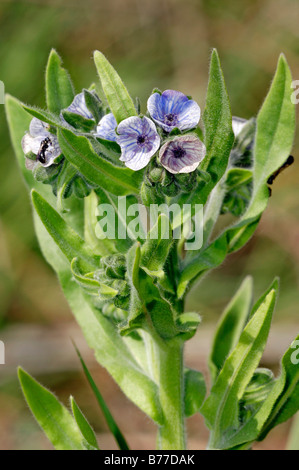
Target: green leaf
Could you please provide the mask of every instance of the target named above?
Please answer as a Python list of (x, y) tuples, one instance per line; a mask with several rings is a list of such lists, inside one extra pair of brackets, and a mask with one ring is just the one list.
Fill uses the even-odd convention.
[(278, 388), (283, 385), (282, 391), (277, 399), (269, 417), (259, 437), (259, 440), (264, 439), (270, 430), (279, 424), (286, 421), (299, 411), (299, 374), (298, 359), (299, 355), (298, 351), (299, 345), (299, 334), (290, 347), (283, 356), (281, 368), (282, 371), (277, 384)]
[(238, 290), (224, 311), (218, 325), (215, 333), (209, 362), (209, 367), (213, 381), (214, 383), (224, 364), (226, 359), (238, 343), (241, 334), (245, 326), (251, 310), (253, 294), (253, 285), (251, 277), (247, 277), (243, 282)]
[(247, 182), (252, 179), (252, 171), (247, 169), (239, 168), (233, 168), (229, 170), (228, 170), (226, 178), (225, 183), (226, 188), (230, 190), (235, 188)]
[(155, 273), (163, 272), (163, 268), (165, 264), (167, 258), (173, 241), (172, 238), (172, 232), (171, 225), (169, 219), (165, 214), (161, 214), (153, 228), (149, 231), (146, 242), (144, 244), (141, 248), (141, 257), (140, 266), (147, 268), (148, 271)]
[(234, 135), (232, 129), (232, 119), (229, 100), (218, 54), (215, 48), (212, 53), (210, 68), (210, 72), (205, 111), (204, 110), (203, 120), (205, 128), (205, 142), (207, 154), (199, 168), (200, 171), (207, 172), (212, 178), (207, 182), (201, 180), (196, 191), (198, 191), (200, 203), (205, 203), (211, 191), (225, 173), (228, 163), (231, 149), (234, 142)]
[(88, 266), (99, 267), (100, 256), (94, 255), (92, 251), (85, 242), (65, 221), (45, 199), (33, 189), (32, 194), (32, 199), (34, 207), (48, 232), (61, 250), (70, 262), (75, 258), (78, 257), (84, 261)]
[(62, 66), (62, 61), (60, 57), (53, 48), (50, 53), (47, 65), (46, 74), (46, 92), (47, 106), (50, 112), (59, 114), (60, 110), (67, 108), (71, 103), (74, 97), (74, 89), (70, 77), (68, 73)]
[(71, 406), (73, 414), (74, 417), (81, 433), (85, 441), (84, 443), (86, 446), (88, 450), (99, 450), (96, 437), (94, 432), (87, 420), (78, 406), (74, 398), (70, 397)]
[(23, 369), (19, 368), (18, 373), (20, 383), (26, 400), (31, 410), (37, 421), (53, 445), (57, 450), (84, 450), (81, 434), (77, 426), (75, 421), (69, 412), (57, 399), (53, 394), (38, 383), (27, 373)]
[(28, 113), (40, 120), (54, 127), (63, 127), (61, 128), (67, 127), (67, 124), (62, 122), (58, 115), (51, 112), (47, 110), (41, 109), (37, 107), (31, 106), (21, 103), (24, 110)]
[(100, 239), (96, 234), (96, 229), (98, 222), (97, 216), (96, 215), (98, 206), (101, 202), (94, 191), (92, 191), (89, 196), (84, 199), (84, 217), (85, 221), (84, 226), (84, 238), (91, 248), (92, 248), (93, 252), (102, 256), (108, 255), (116, 252), (115, 244), (115, 240), (104, 239)]
[(96, 122), (92, 119), (89, 119), (76, 113), (71, 112), (63, 109), (62, 114), (63, 118), (65, 119), (67, 123), (75, 129), (84, 133), (84, 132), (88, 133), (92, 131), (95, 127)]
[(57, 133), (60, 146), (64, 155), (73, 166), (93, 185), (99, 186), (103, 189), (119, 196), (131, 194), (138, 194), (143, 172), (134, 172), (127, 168), (117, 167), (95, 152), (91, 144), (87, 138), (83, 136), (78, 136), (67, 130), (61, 130)]
[(206, 393), (206, 386), (204, 378), (202, 373), (198, 371), (190, 369), (186, 369), (184, 373), (184, 381), (185, 385), (184, 389), (185, 391), (184, 395), (185, 411), (185, 416), (190, 417), (199, 412), (201, 406), (204, 400)]
[(238, 344), (230, 355), (226, 360), (210, 393), (201, 410), (211, 431), (210, 448), (215, 449), (224, 449), (244, 443), (243, 439), (231, 441), (231, 437), (237, 433), (239, 428), (239, 403), (258, 365), (264, 350), (269, 332), (279, 283), (275, 280), (270, 289), (260, 300), (257, 305), (253, 310), (253, 315), (241, 335)]
[(200, 254), (196, 256), (193, 255), (193, 260), (188, 263), (183, 269), (180, 276), (178, 283), (177, 293), (179, 298), (183, 297), (187, 289), (191, 285), (190, 282), (193, 281), (193, 282), (201, 276), (206, 272), (220, 265), (224, 260), (227, 254), (227, 239), (225, 234), (213, 242)]
[(255, 218), (261, 214), (266, 207), (269, 196), (269, 192), (266, 184), (268, 179), (276, 170), (282, 166), (288, 157), (293, 144), (295, 129), (295, 107), (291, 100), (292, 90), (291, 86), (292, 82), (292, 76), (284, 55), (281, 55), (278, 63), (277, 70), (272, 85), (264, 103), (257, 117), (257, 125), (254, 154), (253, 181), (254, 181), (252, 201), (246, 214), (246, 218)]
[(85, 89), (83, 90), (85, 102), (88, 109), (90, 111), (93, 116), (96, 123), (98, 123), (102, 117), (103, 115), (103, 110), (102, 103), (100, 99), (95, 92), (91, 92)]
[(88, 369), (79, 351), (75, 345), (75, 348), (82, 366), (83, 370), (93, 392), (102, 411), (108, 426), (114, 437), (121, 451), (122, 450), (129, 450), (128, 445), (124, 437), (114, 419), (110, 412), (110, 411), (105, 402)]
[(94, 59), (98, 74), (101, 81), (102, 87), (112, 113), (113, 113), (117, 122), (118, 123), (127, 118), (132, 116), (136, 116), (137, 114), (134, 104), (125, 86), (116, 71), (101, 52), (95, 50), (94, 55)]

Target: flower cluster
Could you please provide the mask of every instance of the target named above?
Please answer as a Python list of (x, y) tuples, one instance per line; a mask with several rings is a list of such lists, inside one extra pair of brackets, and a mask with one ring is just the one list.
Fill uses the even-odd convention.
[[(126, 118), (118, 126), (114, 117), (111, 113), (103, 117), (97, 127), (97, 135), (108, 140), (115, 141), (120, 145), (122, 154), (120, 160), (124, 162), (126, 166), (135, 171), (139, 170), (147, 166), (160, 147), (159, 158), (160, 164), (168, 171), (173, 174), (182, 173), (190, 173), (196, 169), (205, 156), (205, 146), (195, 135), (182, 135), (173, 139), (168, 139), (168, 135), (176, 129), (181, 132), (193, 129), (197, 126), (200, 119), (200, 108), (197, 103), (180, 92), (172, 90), (167, 90), (162, 93), (156, 92), (151, 95), (147, 103), (147, 108), (150, 118), (142, 116)], [(161, 136), (156, 127), (155, 122), (167, 139), (161, 148)]]
[[(77, 132), (83, 132), (99, 139), (117, 143), (121, 152), (120, 161), (133, 171), (137, 171), (147, 167), (152, 160), (155, 166), (163, 170), (161, 181), (154, 185), (158, 191), (160, 184), (163, 195), (175, 195), (178, 190), (185, 190), (174, 176), (181, 174), (188, 174), (194, 172), (205, 156), (206, 150), (204, 145), (193, 130), (197, 127), (201, 116), (200, 108), (197, 103), (180, 92), (166, 89), (163, 93), (156, 91), (149, 97), (147, 104), (147, 116), (142, 115), (129, 117), (118, 124), (114, 116), (110, 111), (106, 114), (100, 101), (95, 92), (84, 90), (75, 96), (71, 104), (60, 112), (60, 117), (62, 125)], [(40, 180), (45, 172), (45, 183), (49, 183), (49, 178), (45, 171), (49, 167), (58, 174), (64, 159), (55, 132), (55, 128), (37, 118), (33, 118), (29, 129), (22, 141), (22, 146), (26, 159), (27, 168), (33, 170), (36, 176), (38, 172)], [(89, 100), (93, 100), (94, 107), (89, 105)], [(92, 111), (98, 107), (98, 114)]]

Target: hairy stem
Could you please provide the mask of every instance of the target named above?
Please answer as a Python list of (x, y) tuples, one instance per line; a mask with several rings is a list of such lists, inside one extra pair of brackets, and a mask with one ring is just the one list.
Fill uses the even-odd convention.
[(157, 351), (159, 359), (159, 374), (160, 400), (162, 409), (164, 416), (164, 424), (159, 428), (158, 437), (158, 448), (162, 450), (185, 450), (185, 444), (184, 407), (184, 391), (183, 368), (183, 344), (181, 340), (175, 339), (167, 341), (159, 341)]

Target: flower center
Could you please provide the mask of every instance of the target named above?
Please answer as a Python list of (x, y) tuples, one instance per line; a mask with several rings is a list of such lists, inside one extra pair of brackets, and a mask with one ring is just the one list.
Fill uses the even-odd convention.
[(144, 136), (140, 135), (137, 137), (137, 143), (140, 145), (144, 144), (146, 139), (145, 138)]
[(168, 126), (173, 126), (177, 124), (177, 116), (175, 114), (171, 113), (165, 115), (164, 120), (165, 124), (170, 125)]
[(176, 147), (178, 148), (173, 149), (173, 154), (174, 158), (179, 159), (179, 158), (183, 158), (186, 153), (186, 151), (182, 148), (180, 147)]

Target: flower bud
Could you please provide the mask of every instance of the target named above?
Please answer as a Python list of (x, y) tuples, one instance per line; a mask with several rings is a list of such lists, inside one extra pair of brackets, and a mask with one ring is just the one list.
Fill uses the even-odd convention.
[(106, 276), (111, 279), (124, 279), (126, 271), (126, 259), (124, 255), (118, 254), (116, 255), (110, 255), (106, 256), (101, 259), (101, 265), (102, 267), (105, 271)]

